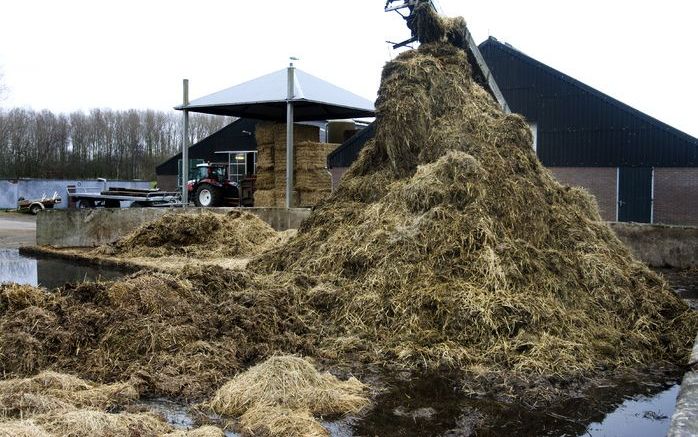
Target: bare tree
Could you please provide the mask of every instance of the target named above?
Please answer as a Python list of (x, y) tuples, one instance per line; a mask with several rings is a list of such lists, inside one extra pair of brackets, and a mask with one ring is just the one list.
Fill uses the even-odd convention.
[(9, 93), (9, 89), (6, 83), (4, 73), (1, 67), (0, 69), (0, 101), (2, 101), (6, 99)]
[[(154, 179), (155, 166), (177, 153), (181, 147), (181, 115), (177, 113), (146, 110), (115, 111), (108, 109), (94, 109), (86, 113), (80, 111), (69, 114), (56, 114), (45, 110), (39, 112), (18, 108), (5, 111), (0, 110), (0, 178), (32, 177), (91, 178), (96, 177)], [(198, 141), (227, 125), (232, 118), (198, 115), (191, 118), (193, 143)]]

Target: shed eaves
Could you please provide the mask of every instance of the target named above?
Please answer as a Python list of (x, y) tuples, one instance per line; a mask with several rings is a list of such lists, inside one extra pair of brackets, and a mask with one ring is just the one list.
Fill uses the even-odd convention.
[[(188, 105), (175, 107), (179, 110), (185, 109), (195, 112), (270, 120), (284, 120), (286, 116), (287, 90), (287, 69), (283, 69), (191, 101)], [(344, 118), (369, 117), (374, 116), (374, 106), (371, 101), (296, 68), (294, 78), (294, 121), (324, 120)]]

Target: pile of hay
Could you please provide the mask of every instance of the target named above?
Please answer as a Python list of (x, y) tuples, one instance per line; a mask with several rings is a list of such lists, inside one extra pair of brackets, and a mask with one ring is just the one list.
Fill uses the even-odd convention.
[(76, 410), (89, 408), (102, 411), (126, 405), (138, 399), (139, 395), (135, 387), (128, 383), (120, 383), (105, 385), (95, 384), (70, 375), (46, 371), (32, 377), (24, 379), (12, 379), (0, 381), (0, 415), (1, 419), (22, 418), (51, 413), (65, 413)]
[[(22, 379), (11, 379), (0, 381), (0, 435), (23, 436), (69, 436), (146, 435), (187, 435), (186, 432), (177, 432), (160, 417), (149, 413), (112, 413), (138, 400), (138, 393), (135, 387), (128, 383), (121, 383), (106, 385), (95, 384), (70, 375), (51, 372), (43, 372), (30, 378)], [(214, 427), (206, 427), (198, 430), (191, 431), (189, 435), (212, 436), (223, 436), (222, 430)]]
[[(313, 126), (301, 125), (294, 125), (294, 206), (311, 207), (329, 195), (331, 188), (331, 177), (326, 168), (326, 157), (338, 144), (318, 143), (319, 129)], [(255, 205), (266, 207), (285, 207), (286, 171), (286, 124), (261, 122), (256, 125), (256, 139), (258, 148), (257, 175), (255, 198)]]
[(353, 377), (346, 381), (341, 381), (331, 374), (318, 372), (310, 360), (294, 356), (273, 356), (264, 362), (253, 367), (234, 378), (218, 390), (208, 406), (219, 415), (240, 416), (240, 425), (244, 433), (251, 435), (286, 436), (321, 436), (330, 435), (312, 416), (333, 416), (357, 413), (367, 406), (369, 402), (366, 396), (367, 387)]
[(316, 341), (315, 326), (320, 325), (316, 315), (305, 311), (292, 291), (299, 287), (284, 277), (254, 277), (248, 273), (213, 267), (184, 269), (179, 276), (159, 273), (139, 273), (114, 282), (86, 283), (66, 286), (50, 293), (39, 288), (6, 284), (0, 285), (0, 370), (6, 375), (29, 375), (45, 369), (71, 372), (92, 380), (105, 381), (131, 381), (142, 393), (201, 400), (240, 370), (280, 350), (296, 353), (312, 354)]
[(219, 214), (205, 211), (199, 214), (167, 214), (152, 222), (143, 225), (114, 243), (98, 248), (97, 252), (102, 254), (138, 257), (186, 256), (201, 258), (234, 257), (248, 257), (261, 252), (285, 239), (265, 222), (253, 214), (241, 211), (231, 211), (225, 214)]
[(259, 272), (283, 272), (321, 278), (324, 283), (310, 290), (308, 302), (325, 316), (325, 354), (338, 357), (350, 352), (361, 354), (368, 360), (412, 366), (454, 366), (477, 374), (567, 377), (591, 374), (600, 370), (685, 363), (698, 326), (698, 317), (670, 290), (661, 278), (637, 261), (600, 218), (594, 199), (584, 190), (559, 185), (537, 159), (528, 127), (523, 117), (503, 113), (493, 98), (473, 80), (465, 51), (451, 43), (461, 41), (452, 26), (463, 20), (443, 20), (421, 9), (422, 43), (418, 49), (404, 52), (384, 67), (377, 105), (376, 137), (368, 142), (337, 190), (304, 221), (298, 234), (286, 244), (259, 256), (247, 267)]

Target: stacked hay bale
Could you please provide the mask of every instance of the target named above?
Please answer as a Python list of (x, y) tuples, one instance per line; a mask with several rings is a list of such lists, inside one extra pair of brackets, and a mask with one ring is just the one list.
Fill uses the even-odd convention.
[(297, 202), (299, 207), (312, 207), (331, 193), (331, 177), (326, 167), (327, 155), (336, 148), (339, 144), (310, 142), (302, 142), (296, 146), (295, 153), (295, 187), (298, 193), (298, 198)]
[[(294, 125), (294, 184), (296, 189), (294, 193), (294, 206), (308, 207), (314, 205), (320, 200), (329, 194), (331, 187), (331, 178), (325, 167), (327, 155), (339, 145), (335, 144), (319, 143), (319, 130), (316, 126), (300, 125)], [(284, 207), (286, 195), (286, 125), (281, 123), (260, 122), (256, 128), (256, 137), (258, 149), (257, 170), (257, 179), (255, 197), (255, 206), (268, 207)]]
[(259, 122), (256, 127), (257, 157), (256, 176), (256, 189), (254, 197), (255, 201), (255, 206), (270, 207), (275, 206), (274, 189), (275, 184), (274, 175), (274, 160), (275, 156), (274, 149), (274, 123), (270, 122)]

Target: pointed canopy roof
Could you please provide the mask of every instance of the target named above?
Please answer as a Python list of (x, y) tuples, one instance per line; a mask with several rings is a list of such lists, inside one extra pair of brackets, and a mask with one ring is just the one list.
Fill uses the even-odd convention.
[[(187, 105), (178, 106), (174, 109), (219, 115), (243, 117), (264, 120), (284, 121), (286, 117), (287, 85), (287, 69), (283, 69), (194, 100)], [(296, 68), (295, 72), (294, 121), (326, 120), (375, 116), (373, 102), (359, 96)]]

